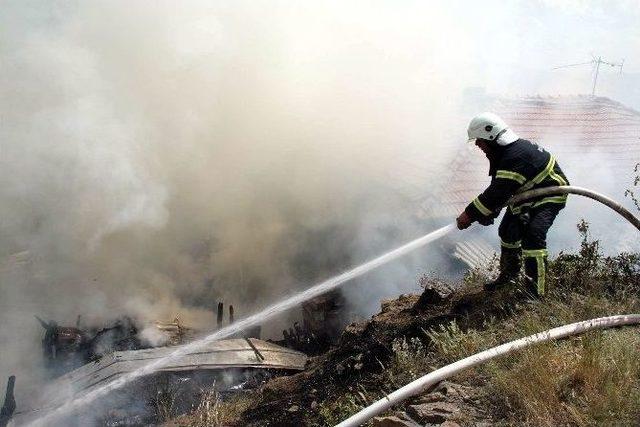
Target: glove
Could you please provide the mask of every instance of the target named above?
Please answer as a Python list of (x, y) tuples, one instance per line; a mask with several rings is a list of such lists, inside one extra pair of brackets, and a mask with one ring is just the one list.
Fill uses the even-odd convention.
[(458, 229), (463, 230), (467, 228), (472, 224), (472, 220), (466, 212), (462, 212), (456, 219), (456, 222)]
[(494, 217), (490, 217), (485, 217), (478, 220), (479, 223), (484, 226), (488, 226), (493, 224), (494, 222)]

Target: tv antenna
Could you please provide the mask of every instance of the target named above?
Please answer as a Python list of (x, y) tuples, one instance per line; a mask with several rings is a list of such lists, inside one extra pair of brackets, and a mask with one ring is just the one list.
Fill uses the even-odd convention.
[(614, 63), (603, 60), (601, 56), (596, 57), (592, 55), (592, 60), (587, 62), (566, 65), (555, 67), (554, 66), (553, 70), (572, 67), (581, 66), (590, 64), (595, 67), (591, 96), (595, 96), (595, 93), (599, 71), (601, 65), (607, 65), (611, 67), (619, 67), (619, 72), (622, 73), (622, 69), (624, 64), (624, 59), (619, 63)]

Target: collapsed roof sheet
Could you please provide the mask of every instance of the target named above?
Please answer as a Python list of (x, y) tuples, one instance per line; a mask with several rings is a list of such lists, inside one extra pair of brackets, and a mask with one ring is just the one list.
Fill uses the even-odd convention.
[[(176, 358), (157, 371), (163, 372), (172, 372), (201, 370), (220, 370), (232, 368), (247, 368), (303, 371), (307, 360), (306, 354), (251, 337), (252, 343), (264, 359), (260, 358), (245, 339), (233, 339), (216, 341), (208, 344), (194, 352)], [(98, 361), (87, 364), (57, 379), (45, 387), (37, 402), (31, 402), (28, 406), (33, 408), (56, 407), (69, 398), (71, 394), (85, 393), (170, 354), (175, 351), (177, 347), (159, 347), (149, 349), (126, 351), (118, 351), (105, 356)]]
[[(264, 361), (260, 359), (244, 339), (232, 339), (213, 342), (194, 353), (190, 353), (180, 357), (161, 369), (161, 371), (181, 371), (197, 369), (258, 368), (303, 370), (306, 362), (306, 356), (302, 353), (257, 339), (250, 340), (264, 357)], [(76, 390), (85, 390), (118, 377), (123, 374), (134, 370), (170, 354), (175, 351), (176, 347), (160, 347), (140, 350), (115, 352), (102, 358), (96, 362), (87, 364), (61, 377), (60, 381), (67, 381), (74, 385)]]

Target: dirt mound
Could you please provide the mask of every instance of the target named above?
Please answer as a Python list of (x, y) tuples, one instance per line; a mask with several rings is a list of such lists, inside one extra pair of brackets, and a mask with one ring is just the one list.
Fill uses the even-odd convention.
[(379, 383), (381, 373), (385, 370), (388, 362), (394, 356), (392, 344), (399, 337), (419, 337), (422, 341), (429, 340), (427, 331), (449, 323), (455, 319), (461, 328), (478, 327), (489, 317), (499, 318), (509, 314), (516, 301), (516, 295), (486, 294), (476, 287), (455, 291), (442, 281), (425, 281), (425, 291), (420, 295), (402, 295), (396, 299), (381, 302), (381, 311), (367, 321), (351, 324), (344, 331), (337, 346), (325, 354), (310, 360), (307, 371), (296, 375), (272, 379), (256, 393), (252, 407), (246, 413), (242, 424), (261, 425), (305, 425), (309, 423), (304, 415), (316, 410), (319, 401), (324, 401), (347, 390), (351, 390), (357, 395), (358, 391), (353, 388), (354, 384), (368, 384), (367, 389), (377, 387), (384, 393), (392, 391), (395, 387)]

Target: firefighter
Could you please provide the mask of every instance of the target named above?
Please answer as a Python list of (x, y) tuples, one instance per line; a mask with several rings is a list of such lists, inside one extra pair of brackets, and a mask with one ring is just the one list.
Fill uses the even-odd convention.
[[(549, 186), (569, 185), (568, 180), (560, 168), (554, 156), (533, 142), (519, 138), (500, 117), (492, 113), (482, 113), (471, 120), (468, 129), (469, 142), (474, 142), (484, 153), (489, 161), (491, 182), (484, 192), (474, 199), (458, 217), (456, 221), (459, 229), (467, 229), (475, 220), (484, 225), (490, 225), (499, 214), (501, 209), (511, 196), (518, 192)], [(514, 282), (520, 273), (523, 257), (525, 269), (525, 282), (528, 292), (535, 297), (541, 297), (545, 295), (547, 258), (546, 237), (548, 231), (559, 212), (565, 207), (567, 195), (555, 195), (530, 199), (515, 205), (508, 206), (500, 224), (498, 233), (501, 241), (500, 272), (495, 280), (484, 285), (485, 290), (494, 291)]]

